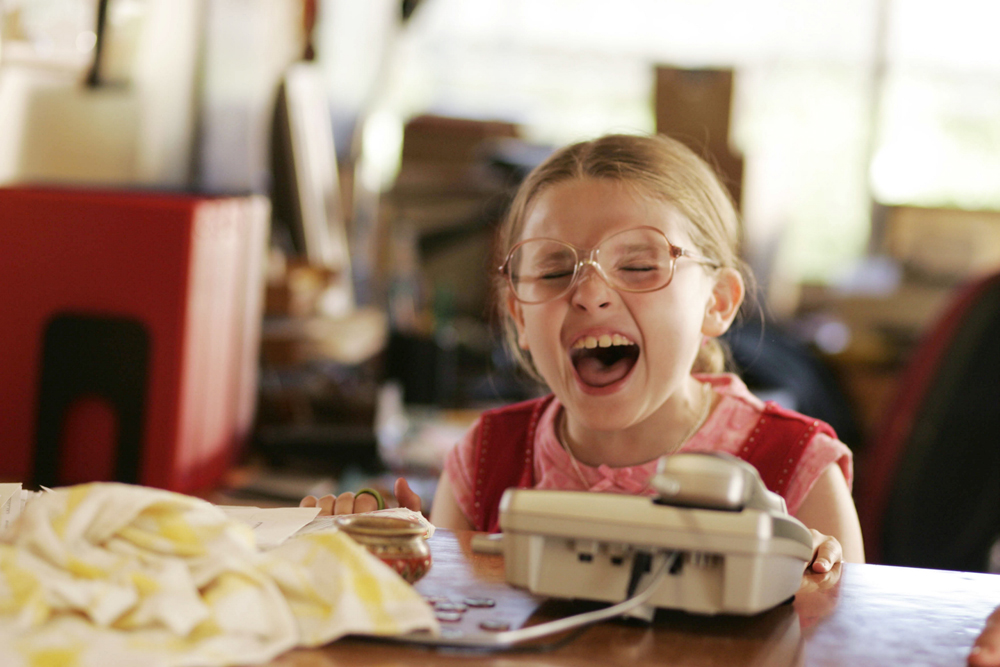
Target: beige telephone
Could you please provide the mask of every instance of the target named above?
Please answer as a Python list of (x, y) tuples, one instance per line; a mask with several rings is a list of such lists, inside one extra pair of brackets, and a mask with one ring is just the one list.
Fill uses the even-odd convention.
[(659, 573), (654, 589), (641, 607), (630, 615), (651, 618), (657, 607), (705, 614), (756, 614), (793, 597), (812, 554), (811, 532), (800, 522), (786, 513), (784, 499), (766, 489), (757, 471), (749, 464), (728, 454), (684, 453), (662, 458), (651, 484), (659, 492), (659, 498), (574, 491), (508, 489), (502, 496), (500, 521), (507, 582), (541, 595), (618, 603), (633, 596), (637, 590), (652, 585), (652, 573)]

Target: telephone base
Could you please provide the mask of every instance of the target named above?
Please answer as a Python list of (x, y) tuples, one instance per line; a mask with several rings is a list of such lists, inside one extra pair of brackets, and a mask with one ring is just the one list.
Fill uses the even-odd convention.
[(673, 559), (644, 608), (654, 612), (658, 607), (702, 614), (755, 614), (781, 604), (795, 594), (812, 553), (810, 533), (799, 521), (778, 510), (745, 507), (738, 511), (672, 506), (657, 503), (646, 497), (586, 492), (508, 489), (501, 503), (501, 526), (504, 532), (505, 577), (508, 583), (545, 596), (617, 603), (631, 597), (631, 591), (641, 590), (646, 576), (668, 557)]

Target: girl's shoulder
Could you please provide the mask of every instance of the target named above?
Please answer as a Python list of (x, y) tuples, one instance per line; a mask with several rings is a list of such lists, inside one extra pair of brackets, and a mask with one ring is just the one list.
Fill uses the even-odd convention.
[(752, 393), (737, 375), (730, 373), (717, 373), (715, 374), (697, 374), (693, 376), (699, 381), (710, 384), (713, 390), (718, 396), (716, 404), (711, 413), (697, 433), (690, 439), (684, 449), (691, 451), (722, 451), (735, 454), (756, 425), (765, 409), (765, 402)]
[(745, 405), (755, 411), (760, 411), (764, 409), (764, 401), (752, 393), (740, 377), (733, 373), (700, 373), (694, 375), (695, 379), (710, 385), (715, 392), (725, 398), (734, 400)]
[(536, 434), (554, 431), (554, 418), (562, 406), (552, 393), (541, 397), (483, 410), (457, 443), (454, 449), (463, 450), (465, 458), (472, 459), (475, 455), (476, 450), (485, 443), (497, 444), (504, 450), (521, 448), (538, 439)]

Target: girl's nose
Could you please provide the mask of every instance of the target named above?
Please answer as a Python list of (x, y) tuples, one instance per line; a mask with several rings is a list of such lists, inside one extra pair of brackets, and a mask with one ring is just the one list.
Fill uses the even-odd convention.
[(613, 290), (601, 274), (596, 265), (587, 262), (581, 269), (571, 293), (571, 303), (575, 306), (584, 310), (598, 309), (607, 307), (611, 302)]

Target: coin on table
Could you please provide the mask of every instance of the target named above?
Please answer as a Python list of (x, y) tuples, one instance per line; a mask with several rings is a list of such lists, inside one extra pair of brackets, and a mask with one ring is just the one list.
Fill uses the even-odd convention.
[(435, 595), (431, 595), (424, 598), (427, 602), (433, 606), (444, 603), (449, 603), (452, 601), (447, 596)]
[(462, 612), (446, 611), (437, 611), (435, 614), (436, 619), (442, 622), (458, 622), (462, 620), (463, 616)]
[(469, 607), (476, 608), (487, 608), (494, 607), (496, 603), (494, 599), (485, 597), (465, 597), (463, 603)]
[(485, 620), (478, 625), (481, 629), (493, 632), (502, 632), (510, 629), (510, 623), (502, 620)]

